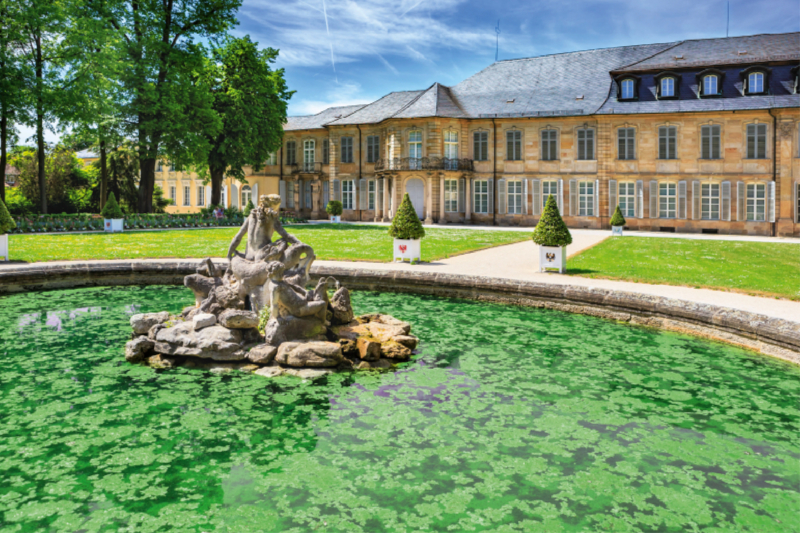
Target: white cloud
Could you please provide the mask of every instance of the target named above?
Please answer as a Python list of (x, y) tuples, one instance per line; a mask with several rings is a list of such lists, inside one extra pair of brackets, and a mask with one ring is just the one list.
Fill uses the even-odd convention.
[(324, 93), (320, 99), (300, 99), (296, 101), (292, 100), (292, 115), (309, 115), (318, 113), (330, 107), (370, 103), (377, 98), (369, 98), (362, 96), (361, 87), (358, 83), (340, 83), (334, 85)]

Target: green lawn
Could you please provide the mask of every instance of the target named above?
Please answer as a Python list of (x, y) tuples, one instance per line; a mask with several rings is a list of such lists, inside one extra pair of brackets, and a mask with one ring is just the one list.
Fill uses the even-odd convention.
[(800, 244), (680, 239), (636, 237), (611, 238), (569, 259), (568, 274), (597, 278), (617, 279), (629, 281), (731, 290), (758, 295), (768, 295), (796, 300), (800, 300)]
[[(202, 230), (130, 231), (119, 234), (70, 234), (66, 235), (40, 234), (9, 235), (11, 261), (36, 262), (62, 260), (103, 259), (225, 257), (230, 243), (238, 228), (222, 228)], [(326, 224), (288, 226), (288, 231), (302, 241), (313, 247), (319, 260), (392, 261), (392, 240), (387, 227)], [(529, 232), (491, 231), (436, 228), (427, 228), (422, 247), (422, 261), (431, 261), (467, 252), (530, 239)], [(244, 251), (244, 242), (239, 249)]]

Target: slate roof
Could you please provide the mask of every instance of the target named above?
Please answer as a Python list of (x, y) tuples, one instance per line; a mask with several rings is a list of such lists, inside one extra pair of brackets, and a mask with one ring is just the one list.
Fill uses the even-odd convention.
[(391, 117), (396, 118), (441, 117), (464, 118), (468, 117), (451, 96), (449, 88), (438, 83), (435, 83), (405, 107)]
[(800, 60), (800, 33), (786, 33), (784, 34), (765, 34), (724, 38), (689, 40), (681, 42), (660, 53), (648, 58), (617, 69), (616, 72), (630, 72), (654, 70), (669, 70), (705, 66), (752, 65), (765, 62)]
[(358, 105), (342, 106), (328, 108), (314, 115), (287, 117), (287, 124), (284, 125), (284, 131), (315, 129), (322, 129), (327, 124), (340, 118), (348, 116), (364, 107), (364, 104), (356, 104)]
[(401, 92), (393, 92), (372, 103), (365, 106), (356, 112), (348, 116), (332, 122), (331, 125), (346, 125), (379, 123), (388, 118), (392, 117), (415, 101), (427, 91), (403, 91)]

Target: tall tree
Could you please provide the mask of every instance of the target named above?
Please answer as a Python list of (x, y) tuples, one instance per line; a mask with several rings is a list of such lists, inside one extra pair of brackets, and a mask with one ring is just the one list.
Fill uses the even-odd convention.
[(45, 160), (46, 150), (44, 136), (45, 127), (51, 128), (58, 117), (59, 106), (67, 99), (61, 84), (62, 44), (67, 25), (63, 2), (56, 0), (22, 0), (18, 3), (17, 20), (21, 34), (20, 43), (21, 57), (33, 75), (26, 85), (30, 115), (36, 130), (38, 184), (40, 209), (43, 214), (47, 213), (48, 194), (46, 189)]
[(194, 39), (214, 40), (223, 36), (236, 22), (235, 16), (242, 0), (86, 0), (96, 19), (104, 21), (112, 35), (108, 42), (115, 48), (119, 69), (119, 80), (124, 91), (126, 119), (136, 143), (141, 172), (138, 205), (139, 212), (152, 212), (156, 162), (159, 156), (165, 156), (180, 166), (187, 167), (205, 162), (210, 148), (208, 137), (220, 129), (221, 122), (211, 108), (212, 99), (209, 92), (195, 83), (195, 73), (203, 69), (204, 50)]
[(5, 200), (6, 165), (8, 160), (8, 149), (15, 137), (16, 130), (15, 125), (23, 115), (24, 111), (23, 98), (24, 92), (24, 66), (20, 60), (19, 48), (20, 44), (19, 3), (15, 1), (5, 0), (0, 0), (0, 199)]
[(286, 121), (287, 103), (293, 92), (287, 89), (283, 69), (272, 70), (271, 65), (278, 57), (278, 50), (270, 48), (262, 50), (248, 37), (227, 39), (222, 46), (213, 48), (200, 82), (207, 86), (213, 96), (212, 108), (222, 121), (222, 129), (215, 135), (209, 135), (208, 140), (211, 146), (208, 157), (208, 167), (211, 180), (211, 204), (220, 206), (222, 182), (226, 175), (244, 181), (244, 166), (251, 166), (258, 171), (270, 154), (280, 148), (283, 135), (283, 125)]

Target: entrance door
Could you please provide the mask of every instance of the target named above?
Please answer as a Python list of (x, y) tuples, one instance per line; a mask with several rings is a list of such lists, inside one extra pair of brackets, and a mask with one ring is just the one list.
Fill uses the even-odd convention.
[(411, 178), (406, 183), (406, 191), (409, 195), (411, 201), (419, 218), (423, 220), (424, 214), (424, 184), (422, 180), (418, 178)]

